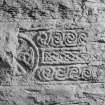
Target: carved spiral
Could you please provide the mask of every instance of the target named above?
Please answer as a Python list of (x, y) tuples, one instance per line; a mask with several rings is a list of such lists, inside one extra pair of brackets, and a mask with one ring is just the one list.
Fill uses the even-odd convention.
[(62, 46), (63, 40), (63, 36), (62, 32), (53, 32), (52, 35), (52, 45), (56, 47), (61, 46)]
[(76, 44), (77, 37), (75, 33), (71, 32), (66, 32), (65, 35), (65, 45), (68, 46), (73, 45), (71, 44)]
[(82, 45), (86, 43), (87, 42), (88, 34), (85, 32), (80, 32), (78, 33), (78, 37), (77, 41), (79, 45)]
[(68, 77), (68, 72), (67, 68), (59, 67), (61, 68), (56, 68), (55, 75), (55, 79), (59, 81), (66, 80)]
[(78, 80), (80, 78), (80, 74), (79, 69), (78, 67), (70, 67), (69, 70), (69, 74), (68, 72), (69, 76), (69, 79), (76, 80)]
[(83, 68), (82, 69), (82, 79), (84, 80), (88, 80), (89, 81), (92, 77), (92, 71), (90, 67), (85, 67)]
[(47, 47), (49, 44), (49, 36), (50, 36), (48, 32), (44, 31), (39, 31), (41, 32), (38, 32), (35, 38), (36, 45), (39, 47)]
[(48, 67), (49, 68), (45, 67), (47, 68), (40, 68), (37, 75), (41, 81), (52, 81), (53, 79), (54, 74), (54, 70), (52, 68)]

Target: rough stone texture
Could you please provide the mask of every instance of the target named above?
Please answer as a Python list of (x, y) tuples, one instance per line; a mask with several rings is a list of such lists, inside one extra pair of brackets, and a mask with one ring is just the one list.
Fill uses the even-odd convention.
[(0, 0), (0, 105), (105, 105), (105, 0)]

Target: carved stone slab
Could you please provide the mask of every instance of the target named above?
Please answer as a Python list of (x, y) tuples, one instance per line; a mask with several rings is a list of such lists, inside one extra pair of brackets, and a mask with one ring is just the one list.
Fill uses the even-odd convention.
[(0, 105), (105, 105), (105, 1), (103, 0), (1, 0), (0, 3)]

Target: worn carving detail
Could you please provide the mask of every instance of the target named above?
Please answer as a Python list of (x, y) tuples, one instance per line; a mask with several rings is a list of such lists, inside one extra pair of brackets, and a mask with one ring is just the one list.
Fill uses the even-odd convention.
[(37, 41), (35, 41), (37, 46), (39, 47), (43, 47), (41, 48), (46, 47), (44, 48), (51, 47), (57, 47), (55, 48), (68, 47), (79, 46), (83, 45), (87, 43), (88, 39), (89, 36), (87, 32), (83, 31), (84, 32), (79, 31), (81, 32), (76, 31), (78, 32), (74, 31), (76, 30), (62, 31), (57, 31), (59, 30), (52, 31), (54, 30), (50, 31), (52, 30), (49, 31), (45, 30), (47, 31), (40, 30), (42, 31), (37, 32), (35, 39)]
[(32, 43), (28, 40), (24, 38), (20, 37), (19, 36), (18, 43), (19, 41), (19, 45), (17, 49), (17, 58), (16, 58), (18, 63), (20, 63), (25, 69), (25, 70), (29, 72), (30, 71), (34, 71), (32, 70), (36, 67), (37, 63), (38, 57), (37, 51), (34, 45), (32, 45)]
[(105, 0), (0, 0), (0, 105), (105, 105)]
[(80, 45), (82, 45), (86, 43), (88, 39), (88, 33), (84, 32), (79, 32), (78, 34), (78, 38), (77, 41), (78, 39), (77, 43)]
[(41, 54), (40, 61), (42, 62), (39, 62), (43, 65), (44, 64), (51, 65), (55, 65), (53, 64), (57, 65), (64, 64), (62, 65), (67, 65), (71, 64), (69, 65), (74, 64), (84, 64), (88, 63), (92, 60), (92, 56), (90, 54), (86, 53), (81, 53), (79, 49), (63, 49), (59, 48), (61, 49), (51, 49), (53, 50), (47, 49), (41, 49)]
[(72, 46), (72, 44), (77, 44), (77, 35), (75, 33), (71, 32), (66, 32), (64, 37), (65, 39), (64, 43), (65, 41), (65, 46)]
[(105, 71), (99, 68), (101, 67), (95, 66), (82, 66), (80, 67), (76, 66), (78, 67), (74, 66), (68, 66), (64, 67), (60, 66), (56, 67), (52, 67), (48, 66), (49, 67), (42, 67), (36, 70), (35, 77), (36, 78), (39, 80), (44, 81), (48, 81), (46, 82), (51, 81), (66, 81), (64, 80), (69, 81), (82, 81), (80, 82), (85, 81), (89, 81), (94, 83), (97, 82), (104, 82), (104, 78), (103, 73), (105, 76), (104, 72)]
[(48, 32), (44, 31), (39, 31), (36, 36), (37, 37), (36, 41), (36, 45), (38, 45), (40, 47), (47, 47), (49, 43), (49, 39), (50, 35), (49, 36)]

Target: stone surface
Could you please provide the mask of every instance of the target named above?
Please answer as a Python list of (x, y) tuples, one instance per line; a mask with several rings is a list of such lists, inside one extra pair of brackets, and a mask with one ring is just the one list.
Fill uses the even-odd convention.
[(103, 0), (0, 0), (0, 105), (105, 105), (105, 1)]

